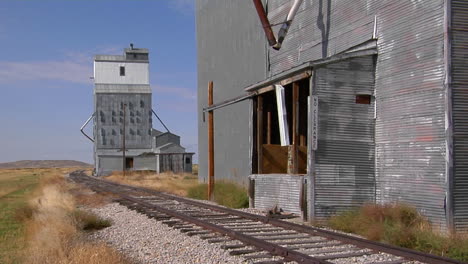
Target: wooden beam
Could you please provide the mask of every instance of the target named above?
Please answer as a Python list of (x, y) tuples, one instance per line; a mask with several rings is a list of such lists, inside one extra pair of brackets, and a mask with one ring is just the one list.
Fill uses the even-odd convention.
[(266, 127), (267, 137), (266, 144), (270, 145), (271, 143), (271, 117), (272, 119), (271, 112), (271, 103), (269, 104), (267, 104), (267, 129)]
[[(311, 72), (312, 71), (308, 70), (301, 73), (297, 74), (293, 76), (282, 80), (276, 83), (282, 86), (286, 86), (287, 85), (298, 81), (303, 79), (308, 78), (311, 76)], [(272, 91), (275, 89), (274, 85), (270, 85), (257, 89), (257, 94), (260, 94)]]
[(299, 132), (299, 85), (297, 82), (293, 83), (293, 87), (292, 106), (293, 106), (292, 113), (292, 134), (293, 132), (292, 139), (292, 169), (291, 173), (294, 174), (298, 174), (298, 154)]
[(257, 173), (259, 174), (263, 173), (263, 121), (263, 96), (258, 96), (257, 99), (257, 155), (258, 159), (257, 166)]
[[(213, 111), (209, 111), (208, 116), (208, 198), (212, 201), (214, 197), (213, 193), (214, 189), (214, 118), (213, 114), (214, 115)], [(210, 81), (208, 87), (208, 106), (214, 105), (213, 104), (213, 83), (214, 82)]]

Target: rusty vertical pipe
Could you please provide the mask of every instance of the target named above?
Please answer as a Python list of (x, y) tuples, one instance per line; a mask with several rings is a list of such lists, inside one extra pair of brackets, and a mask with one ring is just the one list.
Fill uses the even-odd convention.
[[(213, 109), (208, 114), (208, 199), (213, 201), (214, 195), (213, 196), (214, 191), (214, 130), (214, 122)], [(208, 87), (208, 107), (213, 105), (213, 83), (214, 82), (210, 81)]]
[(268, 40), (270, 46), (274, 46), (277, 42), (266, 13), (261, 0), (253, 0), (256, 9), (266, 36)]

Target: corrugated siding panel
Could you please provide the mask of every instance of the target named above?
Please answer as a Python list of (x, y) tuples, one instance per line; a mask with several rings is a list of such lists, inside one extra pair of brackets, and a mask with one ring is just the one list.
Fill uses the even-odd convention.
[(452, 0), (452, 86), (454, 133), (454, 190), (453, 194), (454, 204), (454, 220), (455, 228), (459, 231), (468, 232), (468, 65), (467, 61), (468, 57), (468, 2), (465, 0)]
[(100, 175), (105, 175), (110, 173), (114, 171), (122, 171), (123, 163), (122, 157), (102, 157), (102, 156), (98, 158), (99, 160), (98, 162), (99, 166), (98, 170), (99, 170)]
[(304, 177), (295, 175), (273, 174), (267, 175), (252, 175), (251, 178), (255, 180), (255, 196), (254, 200), (255, 208), (266, 210), (270, 210), (276, 206), (286, 212), (294, 213), (300, 215), (301, 213), (300, 205), (301, 197), (300, 199), (302, 184)]
[(134, 157), (134, 170), (149, 170), (156, 171), (157, 160), (157, 156), (150, 156), (148, 157)]
[(185, 154), (171, 154), (167, 155), (161, 155), (159, 156), (160, 162), (159, 172), (161, 173), (170, 171), (174, 173), (183, 173), (185, 170), (184, 158)]
[(316, 80), (315, 87), (319, 100), (319, 135), (318, 148), (316, 154), (316, 162), (315, 215), (320, 218), (327, 217), (335, 213), (361, 205), (366, 202), (373, 202), (375, 198), (374, 153), (375, 148), (374, 141), (374, 105), (372, 99), (371, 104), (356, 104), (356, 95), (363, 94), (372, 95), (374, 91), (375, 65), (373, 56), (366, 56), (328, 65), (315, 71)]
[[(321, 59), (344, 51), (352, 47), (360, 44), (372, 38), (374, 25), (374, 15), (368, 13), (369, 5), (367, 0), (325, 1), (305, 0), (299, 10), (283, 43), (283, 47), (278, 51), (269, 48), (270, 62), (270, 75), (274, 75), (306, 62)], [(282, 1), (269, 1), (269, 19), (272, 24), (277, 24), (283, 22), (287, 15), (293, 1)], [(275, 35), (280, 28), (274, 27)]]
[(379, 54), (377, 63), (376, 80), (377, 117), (376, 124), (376, 160), (377, 200), (382, 203), (401, 201), (415, 206), (420, 210), (437, 226), (445, 227), (445, 214), (444, 203), (446, 187), (445, 182), (445, 103), (443, 83), (444, 79), (444, 0), (432, 0), (430, 1), (372, 1), (370, 9), (378, 15), (378, 46)]

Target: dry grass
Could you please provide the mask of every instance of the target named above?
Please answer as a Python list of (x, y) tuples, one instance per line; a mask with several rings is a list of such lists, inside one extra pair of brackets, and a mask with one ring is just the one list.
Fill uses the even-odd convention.
[(182, 196), (186, 196), (189, 189), (193, 187), (198, 185), (198, 179), (196, 175), (185, 173), (182, 174), (166, 173), (157, 174), (153, 172), (139, 171), (134, 172), (126, 172), (125, 178), (121, 172), (115, 172), (105, 178), (108, 180), (129, 185), (144, 187), (149, 188)]
[(77, 204), (73, 196), (69, 191), (77, 188), (67, 183), (63, 177), (56, 174), (43, 177), (40, 182), (39, 186), (34, 192), (34, 197), (29, 201), (27, 206), (32, 209), (21, 210), (27, 213), (22, 213), (23, 217), (25, 234), (24, 237), (25, 248), (22, 253), (22, 263), (74, 263), (78, 264), (103, 263), (131, 263), (116, 251), (108, 247), (102, 243), (94, 243), (87, 240), (85, 234), (81, 230), (90, 224), (100, 223), (102, 220), (96, 217), (91, 214), (77, 213), (76, 208)]
[[(62, 175), (79, 168), (40, 168), (35, 169), (0, 169), (0, 259), (0, 263), (19, 263), (17, 256), (17, 252), (21, 251), (24, 247), (24, 223), (17, 220), (30, 217), (33, 212), (28, 209), (27, 202), (32, 196), (33, 190), (35, 190), (39, 183), (39, 181), (47, 175)], [(23, 212), (17, 212), (23, 210)]]
[(433, 230), (428, 220), (426, 219), (412, 207), (401, 204), (392, 204), (382, 205), (368, 204), (356, 210), (349, 211), (333, 217), (328, 222), (331, 227), (337, 229), (347, 232), (358, 234), (370, 239), (417, 250), (448, 257), (464, 261), (468, 261), (468, 237), (456, 236), (448, 236), (443, 234), (437, 230)]

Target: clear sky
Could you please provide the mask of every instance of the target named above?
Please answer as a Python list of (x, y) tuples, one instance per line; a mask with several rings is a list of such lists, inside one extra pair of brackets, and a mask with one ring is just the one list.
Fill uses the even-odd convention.
[[(10, 1), (0, 1), (0, 162), (4, 162), (28, 159), (72, 159), (92, 163), (92, 143), (79, 132), (79, 128), (93, 112), (93, 81), (89, 79), (93, 74), (93, 55), (98, 54), (120, 55), (131, 42), (138, 48), (148, 48), (150, 52), (150, 80), (153, 91), (153, 107), (172, 132), (181, 136), (182, 144), (188, 151), (197, 152), (196, 91), (196, 56), (194, 0), (135, 0), (37, 1)], [(154, 118), (153, 127), (163, 129)], [(86, 131), (92, 135), (91, 124)]]

